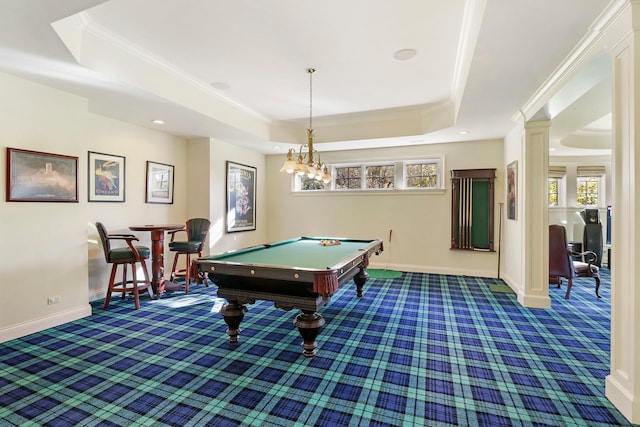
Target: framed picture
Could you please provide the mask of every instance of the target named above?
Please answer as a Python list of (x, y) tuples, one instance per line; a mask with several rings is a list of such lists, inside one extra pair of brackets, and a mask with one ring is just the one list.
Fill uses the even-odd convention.
[(226, 229), (227, 233), (234, 232), (256, 230), (256, 168), (227, 161), (226, 185)]
[(78, 157), (67, 156), (12, 148), (7, 147), (6, 164), (6, 200), (13, 202), (78, 202), (77, 169)]
[(172, 204), (173, 202), (174, 186), (174, 166), (171, 165), (158, 163), (147, 161), (146, 178), (147, 176), (146, 189), (146, 203), (153, 203)]
[(125, 157), (94, 152), (88, 152), (88, 202), (125, 202)]
[(517, 220), (517, 189), (518, 169), (518, 165), (517, 161), (514, 161), (507, 166), (507, 218), (511, 220)]

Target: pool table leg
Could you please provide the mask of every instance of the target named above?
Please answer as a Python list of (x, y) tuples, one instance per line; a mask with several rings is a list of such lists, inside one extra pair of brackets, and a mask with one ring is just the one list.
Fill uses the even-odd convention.
[(364, 267), (361, 266), (359, 271), (354, 277), (354, 282), (356, 283), (357, 297), (362, 297), (363, 295), (362, 290), (363, 292), (363, 287), (369, 277), (369, 276)]
[(237, 301), (229, 301), (221, 307), (220, 313), (223, 315), (225, 323), (229, 326), (226, 332), (229, 337), (228, 341), (231, 343), (238, 343), (238, 337), (241, 331), (239, 326), (242, 321), (247, 310), (246, 306), (238, 303)]
[(316, 352), (315, 350), (317, 346), (316, 338), (318, 335), (325, 322), (324, 318), (316, 312), (304, 310), (296, 316), (294, 323), (303, 339), (302, 348), (303, 346), (303, 353), (305, 357), (311, 357), (315, 356)]

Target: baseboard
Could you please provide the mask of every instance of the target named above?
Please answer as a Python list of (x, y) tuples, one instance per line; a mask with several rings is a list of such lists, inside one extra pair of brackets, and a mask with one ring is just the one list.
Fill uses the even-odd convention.
[(475, 277), (496, 278), (495, 271), (467, 269), (462, 269), (458, 267), (454, 268), (446, 268), (431, 266), (419, 265), (397, 264), (380, 263), (374, 262), (376, 258), (370, 258), (370, 268), (395, 270), (399, 271), (421, 273), (440, 274), (447, 275), (468, 276)]
[(613, 375), (608, 375), (605, 379), (605, 395), (622, 414), (633, 424), (640, 424), (640, 401), (636, 400), (633, 395), (616, 380)]
[(6, 328), (0, 329), (0, 343), (15, 339), (56, 326), (80, 319), (92, 315), (92, 310), (91, 305), (88, 304), (47, 317), (38, 318), (21, 324), (11, 326)]
[(530, 308), (536, 308), (547, 309), (551, 308), (551, 300), (548, 295), (544, 296), (538, 296), (524, 295), (521, 288), (516, 292), (517, 296), (517, 300), (523, 307)]

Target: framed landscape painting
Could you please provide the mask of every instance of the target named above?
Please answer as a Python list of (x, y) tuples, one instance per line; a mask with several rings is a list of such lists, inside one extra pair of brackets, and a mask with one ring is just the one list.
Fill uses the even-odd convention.
[(257, 168), (227, 161), (226, 186), (226, 229), (227, 233), (234, 232), (256, 230), (256, 169)]
[(174, 188), (174, 166), (171, 165), (147, 161), (147, 166), (146, 175), (147, 179), (146, 188), (146, 203), (173, 204)]
[(125, 202), (125, 157), (95, 152), (88, 152), (88, 202)]
[(6, 200), (10, 202), (78, 202), (77, 169), (78, 157), (69, 156), (19, 149), (7, 147), (6, 160), (7, 165), (6, 172)]

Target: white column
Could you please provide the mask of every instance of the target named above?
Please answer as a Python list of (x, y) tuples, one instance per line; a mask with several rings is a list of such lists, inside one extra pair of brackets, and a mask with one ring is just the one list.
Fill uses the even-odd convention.
[(633, 423), (640, 423), (640, 250), (636, 250), (640, 242), (640, 197), (636, 194), (640, 186), (640, 151), (635, 149), (640, 140), (640, 111), (640, 1), (631, 0), (631, 18), (629, 34), (612, 49), (613, 59), (613, 148), (614, 190), (612, 236), (611, 327), (611, 362), (610, 373), (606, 379), (606, 397)]
[(523, 151), (523, 164), (518, 174), (524, 179), (521, 187), (523, 191), (523, 205), (522, 219), (524, 227), (523, 233), (524, 269), (524, 286), (518, 296), (518, 301), (525, 307), (548, 308), (552, 305), (549, 297), (548, 268), (548, 160), (549, 132), (550, 120), (541, 121), (530, 121), (525, 124), (525, 139)]

